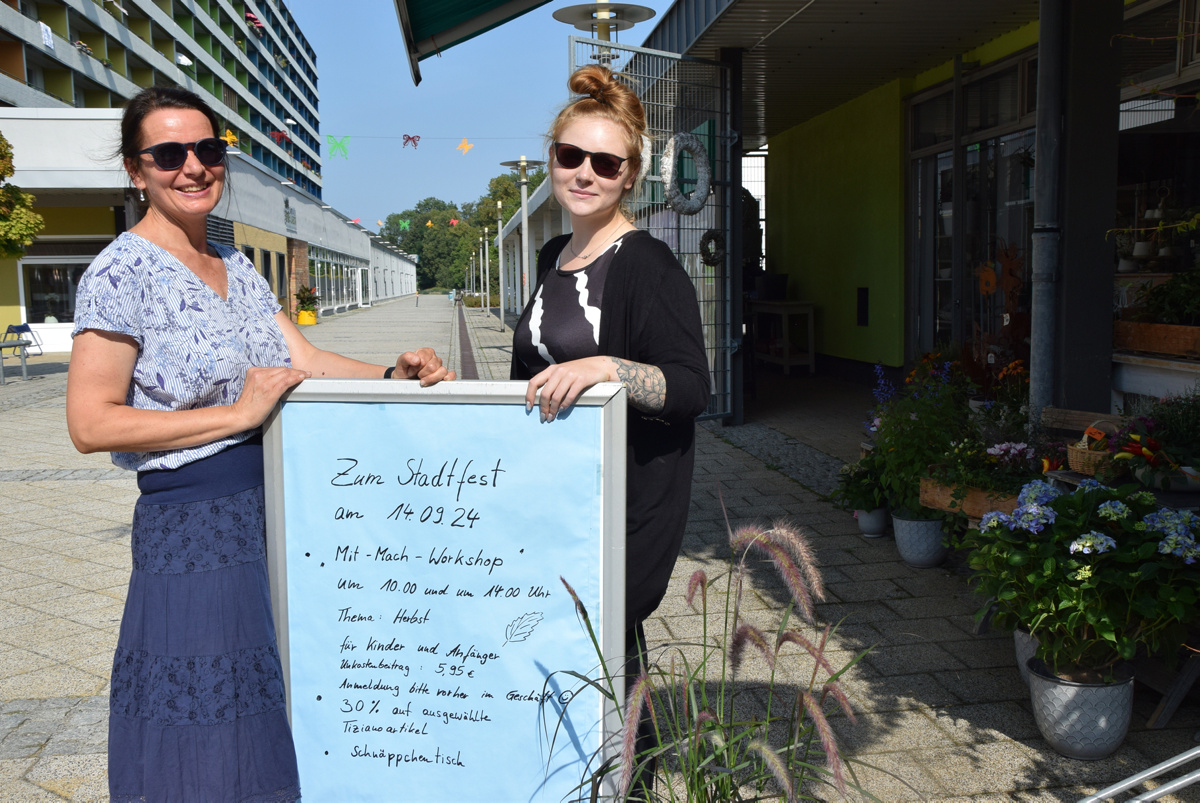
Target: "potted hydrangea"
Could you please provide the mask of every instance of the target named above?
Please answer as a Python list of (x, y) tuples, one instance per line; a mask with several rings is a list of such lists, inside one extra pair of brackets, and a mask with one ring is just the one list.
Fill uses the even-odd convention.
[[(1134, 484), (1113, 489), (1090, 479), (1068, 494), (1039, 479), (1024, 486), (1012, 513), (991, 512), (964, 538), (976, 590), (988, 598), (987, 610), (994, 604), (996, 624), (1025, 627), (1037, 641), (1036, 657), (1029, 662), (1031, 692), (1040, 731), (1057, 751), (1076, 758), (1100, 758), (1113, 752), (1123, 740), (1132, 713), (1132, 677), (1124, 663), (1140, 654), (1172, 658), (1200, 610), (1200, 567), (1195, 565), (1200, 553), (1195, 540), (1200, 522), (1191, 512), (1158, 507), (1154, 495)], [(1115, 697), (1116, 710), (1092, 720), (1075, 710), (1064, 710), (1063, 701), (1102, 695)], [(1062, 685), (1070, 686), (1070, 694), (1055, 690)]]

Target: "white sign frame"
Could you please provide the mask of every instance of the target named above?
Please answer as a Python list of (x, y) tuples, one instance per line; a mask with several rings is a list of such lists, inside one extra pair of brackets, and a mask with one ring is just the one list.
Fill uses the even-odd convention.
[[(446, 426), (470, 428), (470, 412), (477, 405), (511, 405), (523, 413), (526, 382), (456, 381), (421, 389), (415, 382), (365, 379), (309, 379), (289, 392), (264, 424), (264, 456), (268, 570), (277, 637), (291, 722), (292, 712), (293, 657), (289, 618), (286, 501), (284, 458), (288, 406), (317, 402), (360, 406), (346, 413), (363, 411), (362, 403), (446, 405)], [(600, 578), (600, 609), (589, 613), (619, 701), (624, 699), (625, 634), (624, 629), (625, 556), (626, 390), (618, 383), (601, 383), (586, 391), (575, 404), (582, 408), (599, 407), (601, 433), (599, 447), (600, 540), (595, 546)], [(599, 742), (591, 746), (598, 753), (591, 766), (592, 771), (619, 752), (620, 715), (610, 701), (600, 696)], [(514, 449), (537, 449), (537, 426), (552, 427), (559, 423), (539, 424), (537, 408), (532, 410), (528, 429), (514, 434), (519, 440)], [(615, 795), (615, 773), (608, 773), (601, 791), (606, 797)], [(379, 800), (394, 799), (395, 788), (378, 789)], [(562, 638), (587, 638), (580, 624), (574, 633), (561, 633)], [(363, 426), (362, 415), (346, 416), (355, 428)], [(313, 443), (314, 451), (327, 451), (336, 445)], [(551, 724), (555, 717), (554, 710), (544, 706)], [(405, 799), (419, 800), (410, 786)], [(487, 789), (488, 780), (480, 777), (478, 789)], [(588, 667), (554, 667), (587, 672)], [(527, 496), (536, 499), (537, 487), (532, 487)], [(455, 416), (469, 416), (464, 423)], [(566, 567), (556, 574), (570, 574)], [(355, 796), (355, 800), (375, 799)]]

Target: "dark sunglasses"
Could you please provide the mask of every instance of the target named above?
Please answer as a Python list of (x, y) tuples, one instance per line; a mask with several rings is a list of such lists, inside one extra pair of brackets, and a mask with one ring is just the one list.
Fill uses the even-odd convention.
[(622, 165), (628, 159), (613, 154), (601, 152), (590, 152), (570, 144), (555, 142), (552, 149), (556, 160), (561, 166), (567, 169), (573, 169), (579, 167), (583, 162), (585, 157), (590, 159), (592, 169), (595, 174), (606, 179), (613, 179), (620, 173)]
[(188, 143), (170, 142), (163, 142), (138, 152), (138, 156), (149, 153), (157, 167), (162, 170), (175, 170), (181, 168), (187, 160), (187, 149), (191, 148), (199, 162), (208, 167), (214, 167), (224, 162), (228, 145), (227, 141), (214, 137), (210, 137)]

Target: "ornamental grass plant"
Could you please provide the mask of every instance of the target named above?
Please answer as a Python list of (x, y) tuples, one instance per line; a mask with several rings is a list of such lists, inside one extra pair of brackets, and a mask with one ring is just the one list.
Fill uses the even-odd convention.
[[(852, 791), (866, 800), (878, 800), (858, 785), (853, 761), (841, 755), (828, 717), (838, 711), (852, 721), (856, 718), (840, 682), (843, 675), (866, 654), (861, 653), (843, 667), (834, 667), (825, 653), (836, 627), (816, 625), (815, 604), (824, 598), (824, 585), (811, 548), (800, 530), (782, 521), (769, 528), (743, 527), (729, 533), (731, 553), (728, 570), (711, 578), (701, 569), (692, 574), (686, 590), (686, 603), (700, 618), (699, 640), (683, 639), (649, 647), (648, 661), (622, 699), (617, 699), (610, 674), (595, 679), (575, 672), (565, 673), (594, 687), (618, 709), (624, 724), (613, 757), (580, 783), (579, 795), (596, 800), (605, 778), (615, 774), (619, 800), (712, 803), (730, 801), (824, 799), (826, 794), (844, 797)], [(768, 631), (754, 624), (743, 614), (744, 589), (750, 578), (752, 554), (769, 560), (781, 576), (791, 598), (778, 626)], [(575, 601), (578, 617), (601, 655), (589, 615), (566, 580), (562, 581)], [(782, 680), (785, 663), (806, 668), (800, 685)], [(639, 724), (652, 726), (655, 746), (639, 750)]]
[(1159, 507), (1153, 494), (1133, 484), (1114, 489), (1088, 478), (1069, 494), (1039, 479), (1025, 485), (1018, 498), (1019, 506), (1011, 514), (989, 513), (963, 537), (975, 590), (988, 600), (978, 616), (982, 618), (995, 605), (995, 621), (998, 626), (1025, 627), (1039, 642), (1037, 656), (1057, 673), (1071, 679), (1112, 681), (1116, 666), (1142, 653), (1171, 660), (1200, 612), (1200, 549), (1196, 542), (1200, 520), (1189, 512)]

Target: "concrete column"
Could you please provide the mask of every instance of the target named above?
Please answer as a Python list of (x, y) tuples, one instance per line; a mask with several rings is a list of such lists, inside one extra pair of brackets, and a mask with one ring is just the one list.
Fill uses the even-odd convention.
[(1108, 413), (1111, 409), (1113, 265), (1111, 244), (1105, 234), (1114, 224), (1118, 175), (1120, 55), (1123, 8), (1122, 0), (1069, 0), (1067, 11), (1061, 182), (1060, 290), (1057, 300), (1056, 364), (1058, 369), (1054, 398), (1061, 407)]

